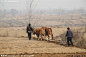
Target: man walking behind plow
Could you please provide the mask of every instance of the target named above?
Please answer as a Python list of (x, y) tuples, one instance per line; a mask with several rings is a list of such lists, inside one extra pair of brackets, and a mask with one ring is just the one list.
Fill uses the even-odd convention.
[(71, 42), (71, 43), (73, 47), (72, 37), (73, 39), (73, 33), (71, 32), (69, 27), (68, 26), (66, 34), (67, 38), (67, 42), (68, 46), (70, 46), (69, 41)]
[(27, 27), (26, 31), (28, 34), (29, 40), (31, 40), (31, 32), (33, 31), (33, 27), (32, 29), (30, 22)]

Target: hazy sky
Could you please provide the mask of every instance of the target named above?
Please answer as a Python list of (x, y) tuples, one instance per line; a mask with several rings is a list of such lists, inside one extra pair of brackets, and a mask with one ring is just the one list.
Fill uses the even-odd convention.
[(81, 8), (82, 7), (86, 9), (86, 0), (36, 0), (38, 3), (37, 8), (44, 9), (50, 9), (48, 8), (56, 9), (60, 8), (65, 9), (72, 9), (76, 8), (74, 9)]
[[(37, 5), (35, 9), (61, 9), (59, 8), (64, 9), (69, 9), (67, 10), (76, 9), (82, 8), (86, 9), (86, 0), (34, 0), (34, 3), (32, 4)], [(0, 0), (1, 1), (0, 4), (0, 8), (2, 9), (6, 8), (5, 9), (9, 8), (8, 9), (14, 8), (12, 9), (26, 9), (26, 0)]]

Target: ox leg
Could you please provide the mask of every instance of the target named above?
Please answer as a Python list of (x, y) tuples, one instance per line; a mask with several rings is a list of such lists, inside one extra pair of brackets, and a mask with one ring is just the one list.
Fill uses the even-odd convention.
[(44, 35), (44, 42), (46, 38), (45, 35), (44, 33)]
[(39, 40), (39, 38), (37, 37), (38, 42)]
[(49, 31), (48, 33), (48, 41), (49, 39)]
[(51, 33), (52, 41), (53, 39), (53, 35), (51, 31), (50, 35)]
[(49, 39), (49, 34), (48, 36), (48, 41)]
[(38, 40), (39, 42), (39, 35), (37, 35)]
[(52, 37), (52, 41), (53, 39), (53, 34), (51, 35)]
[(41, 42), (42, 40), (42, 33), (41, 35)]
[(38, 36), (38, 40), (39, 42), (39, 38)]

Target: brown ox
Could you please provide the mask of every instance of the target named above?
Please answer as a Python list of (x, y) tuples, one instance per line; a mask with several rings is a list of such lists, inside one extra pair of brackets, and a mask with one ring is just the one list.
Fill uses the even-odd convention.
[(37, 34), (36, 35), (39, 41), (39, 35), (41, 35), (41, 39), (42, 41), (42, 36), (43, 34), (45, 39), (45, 28), (38, 28), (34, 30), (33, 29), (33, 34)]
[(47, 27), (43, 27), (41, 28), (45, 29), (45, 33), (48, 37), (49, 40), (49, 35), (51, 35), (53, 41), (53, 36), (52, 29)]

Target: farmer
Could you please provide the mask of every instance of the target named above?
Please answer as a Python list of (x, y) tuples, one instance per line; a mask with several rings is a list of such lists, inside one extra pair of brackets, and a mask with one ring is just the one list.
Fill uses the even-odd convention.
[(26, 31), (28, 34), (29, 40), (31, 40), (31, 32), (33, 31), (33, 27), (32, 29), (30, 22), (27, 27)]
[(66, 34), (67, 38), (67, 42), (68, 46), (70, 46), (69, 41), (71, 42), (71, 43), (73, 47), (72, 37), (73, 39), (73, 33), (71, 32), (69, 27), (68, 26)]

